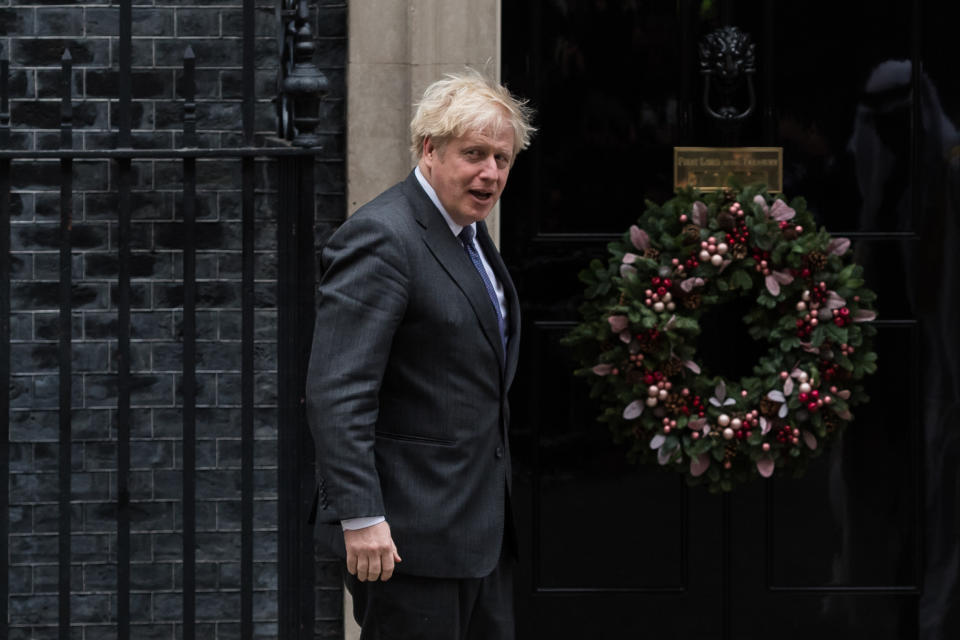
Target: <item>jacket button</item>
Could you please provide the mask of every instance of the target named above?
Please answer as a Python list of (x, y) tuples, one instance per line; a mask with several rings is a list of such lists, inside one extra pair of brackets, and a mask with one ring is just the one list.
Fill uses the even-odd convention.
[(495, 449), (495, 455), (498, 459), (503, 457), (504, 453), (503, 447), (499, 446)]

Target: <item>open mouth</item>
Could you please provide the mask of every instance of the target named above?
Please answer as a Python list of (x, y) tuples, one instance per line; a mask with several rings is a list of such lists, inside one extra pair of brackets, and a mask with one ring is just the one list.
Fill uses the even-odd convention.
[(493, 196), (493, 192), (488, 191), (476, 190), (470, 190), (469, 193), (475, 198), (483, 202), (490, 200)]

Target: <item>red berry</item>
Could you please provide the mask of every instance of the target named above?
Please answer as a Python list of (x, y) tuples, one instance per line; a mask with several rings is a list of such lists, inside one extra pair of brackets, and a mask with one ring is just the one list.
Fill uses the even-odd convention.
[(807, 402), (810, 396), (806, 393), (801, 393), (800, 392), (799, 397), (800, 402)]
[(813, 401), (808, 403), (807, 407), (809, 411), (814, 412), (817, 410), (818, 406), (816, 402), (814, 401)]
[(834, 318), (834, 322), (837, 326), (842, 327), (843, 327), (845, 323), (843, 318), (839, 316), (838, 316)]

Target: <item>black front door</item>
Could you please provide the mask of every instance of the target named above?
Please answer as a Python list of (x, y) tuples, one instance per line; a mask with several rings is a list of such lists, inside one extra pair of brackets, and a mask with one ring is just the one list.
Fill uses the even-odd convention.
[[(960, 637), (960, 308), (960, 204), (960, 77), (952, 68), (952, 42), (959, 12), (931, 2), (850, 2), (546, 0), (504, 4), (504, 79), (514, 92), (532, 99), (541, 133), (513, 172), (504, 198), (502, 247), (524, 302), (523, 357), (514, 393), (515, 506), (523, 545), (517, 607), (523, 639), (535, 638), (799, 638), (946, 639)], [(629, 465), (611, 439), (559, 339), (576, 321), (581, 288), (576, 273), (635, 221), (648, 198), (660, 202), (672, 196), (672, 147), (731, 144), (784, 147), (786, 197), (802, 196), (831, 233), (851, 237), (870, 286), (879, 294), (878, 373), (869, 380), (870, 405), (862, 407), (840, 443), (818, 459), (801, 480), (773, 477), (720, 497), (685, 485), (680, 475)], [(705, 112), (696, 50), (703, 36), (724, 25), (738, 26), (756, 43), (756, 110), (738, 132), (723, 131)]]

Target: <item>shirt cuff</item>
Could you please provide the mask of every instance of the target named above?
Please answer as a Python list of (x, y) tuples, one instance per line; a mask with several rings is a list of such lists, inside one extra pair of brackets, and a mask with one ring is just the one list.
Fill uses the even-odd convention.
[(371, 516), (367, 517), (362, 517), (345, 519), (341, 521), (341, 526), (344, 531), (361, 529), (376, 525), (385, 521), (385, 516)]

